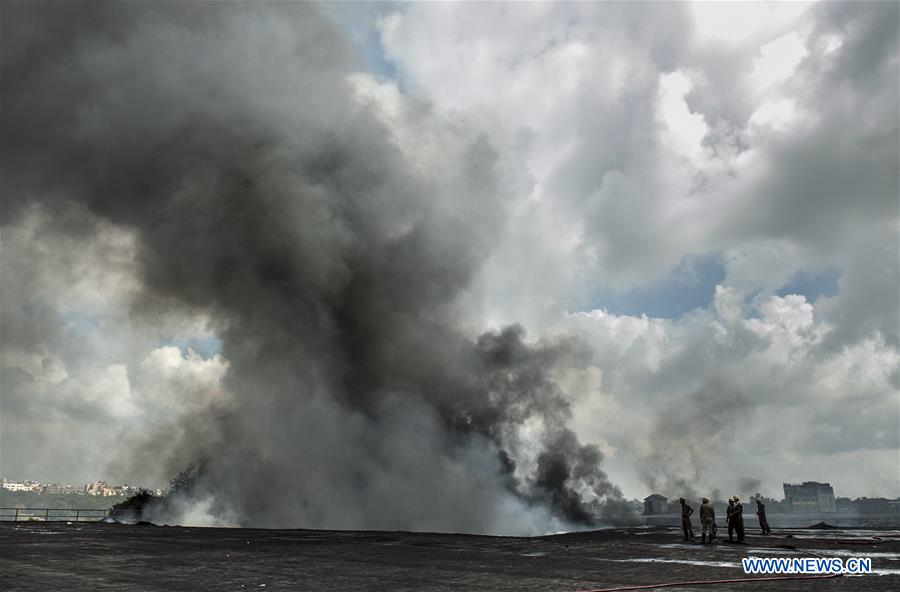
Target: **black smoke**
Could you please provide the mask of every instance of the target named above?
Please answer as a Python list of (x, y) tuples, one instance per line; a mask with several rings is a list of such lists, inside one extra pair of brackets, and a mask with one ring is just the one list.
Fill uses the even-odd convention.
[[(137, 271), (144, 286), (132, 309), (136, 316), (173, 308), (210, 317), (230, 365), (225, 384), (233, 399), (170, 427), (132, 436), (115, 462), (163, 464), (171, 475), (203, 460), (170, 512), (190, 522), (198, 515), (236, 524), (346, 528), (391, 528), (521, 532), (595, 521), (585, 504), (592, 499), (622, 497), (599, 468), (603, 456), (594, 445), (581, 445), (566, 426), (570, 413), (567, 397), (553, 377), (556, 367), (583, 364), (587, 357), (578, 343), (562, 340), (529, 343), (518, 325), (474, 335), (471, 289), (504, 224), (506, 187), (496, 151), (471, 125), (412, 102), (393, 117), (358, 90), (354, 58), (314, 6), (297, 3), (7, 3), (2, 4), (2, 223), (14, 225), (27, 209), (39, 207), (57, 221), (60, 232), (91, 233), (97, 219), (133, 231), (139, 244)], [(177, 438), (178, 454), (160, 458), (153, 442)]]

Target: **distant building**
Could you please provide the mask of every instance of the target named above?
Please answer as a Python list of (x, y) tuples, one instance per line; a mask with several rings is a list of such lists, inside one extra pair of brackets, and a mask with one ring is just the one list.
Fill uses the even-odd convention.
[(644, 499), (644, 515), (653, 514), (662, 514), (667, 512), (668, 506), (668, 498), (659, 494), (652, 494)]
[(108, 497), (117, 496), (125, 496), (137, 491), (137, 488), (127, 485), (111, 485), (101, 481), (86, 484), (84, 490), (87, 495)]
[(810, 482), (798, 484), (783, 484), (785, 501), (792, 512), (805, 513), (832, 513), (836, 511), (835, 499), (832, 487), (829, 483)]
[(2, 488), (10, 491), (33, 492), (38, 492), (41, 490), (42, 484), (26, 480), (24, 481), (9, 481), (4, 479), (2, 483)]
[(894, 501), (883, 498), (868, 498), (864, 497), (856, 499), (855, 506), (859, 512), (865, 514), (889, 514), (897, 509), (898, 507)]
[(845, 513), (851, 513), (856, 510), (856, 506), (853, 500), (847, 497), (839, 497), (835, 499), (836, 512)]
[(22, 492), (31, 492), (46, 495), (85, 495), (108, 497), (120, 497), (132, 495), (140, 491), (139, 487), (125, 484), (119, 485), (112, 485), (99, 480), (85, 485), (77, 485), (53, 483), (42, 483), (28, 480), (14, 481), (2, 478), (2, 488), (9, 491)]

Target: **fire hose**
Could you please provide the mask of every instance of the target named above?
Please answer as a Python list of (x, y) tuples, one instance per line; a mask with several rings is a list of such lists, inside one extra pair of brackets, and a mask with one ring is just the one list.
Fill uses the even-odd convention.
[(844, 574), (838, 573), (833, 574), (794, 576), (781, 576), (754, 578), (743, 578), (708, 580), (703, 580), (635, 585), (611, 588), (584, 590), (579, 592), (616, 592), (634, 590), (689, 586), (742, 583), (755, 583), (771, 581), (799, 580), (822, 579), (829, 579), (842, 576)]

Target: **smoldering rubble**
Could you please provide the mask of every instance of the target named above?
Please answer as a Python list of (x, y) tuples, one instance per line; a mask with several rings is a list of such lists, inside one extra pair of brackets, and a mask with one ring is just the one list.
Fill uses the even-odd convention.
[[(204, 461), (191, 486), (159, 507), (157, 520), (200, 524), (409, 529), (503, 533), (538, 533), (595, 522), (586, 504), (593, 499), (619, 501), (622, 495), (601, 470), (602, 454), (596, 446), (579, 442), (569, 427), (569, 398), (553, 378), (556, 367), (586, 363), (585, 346), (568, 339), (530, 341), (520, 325), (472, 332), (479, 319), (471, 295), (473, 279), (504, 227), (507, 188), (499, 156), (474, 126), (414, 102), (393, 112), (360, 91), (353, 54), (312, 5), (293, 3), (28, 3), (3, 4), (2, 223), (12, 224), (37, 207), (56, 223), (58, 232), (91, 233), (98, 219), (135, 233), (142, 290), (132, 306), (135, 316), (173, 308), (209, 317), (229, 365), (225, 383), (230, 399), (125, 437), (114, 461), (135, 466), (153, 462), (174, 476), (192, 462)], [(160, 455), (161, 441), (177, 442), (176, 453)]]

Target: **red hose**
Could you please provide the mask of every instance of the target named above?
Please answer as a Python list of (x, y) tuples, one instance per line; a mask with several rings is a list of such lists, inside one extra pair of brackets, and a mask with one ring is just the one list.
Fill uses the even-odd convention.
[(614, 592), (635, 590), (687, 586), (707, 585), (731, 583), (749, 583), (771, 581), (798, 580), (817, 579), (828, 579), (842, 576), (844, 574), (838, 573), (823, 575), (789, 576), (781, 576), (758, 578), (746, 578), (692, 581), (661, 583), (642, 585), (636, 585), (612, 588), (584, 590), (578, 592)]
[[(662, 588), (695, 585), (708, 585), (728, 583), (749, 583), (765, 581), (776, 581), (810, 579), (826, 579), (838, 577), (844, 574), (840, 573), (817, 575), (783, 576), (713, 580), (707, 580), (640, 585), (636, 585), (605, 589), (585, 590), (579, 592), (615, 592), (633, 590)], [(779, 545), (781, 547), (799, 551), (796, 547), (789, 545)], [(821, 556), (809, 550), (800, 551), (821, 558)]]

